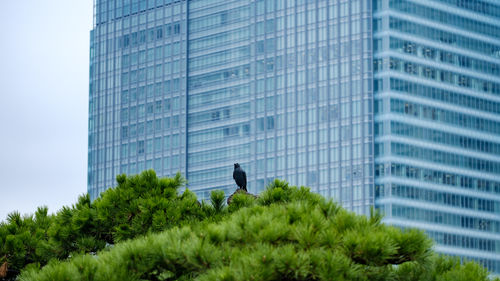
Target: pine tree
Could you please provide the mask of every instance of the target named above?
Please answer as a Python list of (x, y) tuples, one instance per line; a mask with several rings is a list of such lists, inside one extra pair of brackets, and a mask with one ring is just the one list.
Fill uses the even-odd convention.
[(64, 208), (51, 217), (46, 208), (39, 208), (34, 216), (22, 216), (14, 211), (0, 226), (0, 275), (0, 279), (7, 280), (81, 280), (391, 280), (400, 281), (443, 280), (489, 280), (487, 270), (473, 262), (460, 263), (458, 259), (438, 255), (432, 251), (432, 241), (421, 231), (413, 229), (399, 229), (382, 223), (380, 214), (373, 210), (369, 217), (359, 216), (347, 211), (332, 201), (312, 192), (306, 187), (294, 187), (283, 181), (275, 180), (257, 197), (243, 193), (234, 195), (230, 205), (224, 205), (225, 194), (221, 191), (213, 191), (209, 202), (199, 203), (194, 193), (187, 189), (181, 194), (177, 193), (185, 182), (179, 174), (172, 178), (159, 179), (152, 170), (130, 178), (123, 175), (117, 178), (117, 187), (109, 189), (92, 203), (86, 195), (80, 197), (75, 205)]

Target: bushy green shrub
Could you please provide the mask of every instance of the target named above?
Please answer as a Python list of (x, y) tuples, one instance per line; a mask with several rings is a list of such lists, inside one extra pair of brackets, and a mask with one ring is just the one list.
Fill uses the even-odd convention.
[(31, 263), (43, 263), (46, 256), (50, 256), (49, 250), (46, 239), (48, 235), (49, 229), (53, 221), (53, 216), (48, 215), (48, 207), (39, 207), (33, 216), (22, 216), (17, 212), (10, 213), (7, 217), (6, 221), (0, 223), (0, 266), (7, 264), (9, 276), (16, 276), (25, 265)]
[(210, 197), (211, 203), (216, 213), (222, 212), (224, 207), (225, 195), (224, 191), (220, 190), (215, 190), (211, 192), (211, 196)]
[(229, 212), (233, 212), (240, 209), (241, 208), (245, 207), (249, 207), (255, 204), (256, 200), (254, 196), (246, 193), (240, 192), (241, 193), (236, 193), (232, 198), (231, 204), (227, 207)]
[(79, 197), (77, 203), (70, 207), (64, 207), (53, 216), (49, 216), (47, 208), (41, 208), (32, 216), (23, 217), (18, 213), (13, 213), (8, 216), (7, 221), (0, 224), (0, 266), (6, 263), (9, 270), (6, 280), (14, 280), (21, 269), (30, 264), (36, 267), (43, 266), (53, 259), (63, 259), (83, 253), (94, 253), (105, 248), (107, 244), (112, 244), (149, 233), (161, 231), (172, 227), (199, 221), (211, 215), (202, 208), (193, 192), (187, 190), (182, 194), (178, 194), (178, 190), (186, 183), (179, 173), (173, 178), (157, 178), (155, 172), (151, 170), (135, 176), (127, 177), (123, 175), (116, 176), (118, 185), (103, 192), (99, 198), (92, 202), (87, 194)]
[[(355, 215), (340, 208), (333, 202), (324, 200), (319, 205), (305, 195), (304, 200), (262, 206), (256, 204), (236, 211), (217, 223), (176, 227), (159, 234), (150, 234), (144, 237), (120, 243), (111, 250), (99, 253), (97, 257), (81, 256), (66, 262), (49, 264), (40, 270), (34, 269), (25, 270), (20, 277), (21, 281), (94, 280), (259, 280), (455, 280), (466, 280), (488, 280), (485, 270), (475, 264), (461, 265), (453, 261), (441, 266), (450, 259), (432, 255), (430, 240), (420, 231), (411, 230), (403, 231), (371, 221), (370, 218)], [(291, 187), (291, 192), (296, 192), (300, 189)], [(340, 225), (336, 223), (347, 221), (351, 223)], [(420, 274), (408, 275), (411, 270)], [(423, 275), (431, 279), (422, 279)]]
[(224, 205), (225, 195), (220, 191), (212, 192), (210, 202), (198, 202), (195, 194), (187, 189), (181, 194), (177, 194), (184, 181), (180, 175), (169, 179), (158, 179), (152, 170), (132, 177), (117, 176), (118, 186), (106, 191), (92, 203), (87, 196), (81, 196), (75, 205), (63, 209), (53, 216), (48, 216), (46, 208), (40, 208), (34, 216), (22, 217), (16, 213), (10, 214), (7, 222), (0, 224), (0, 265), (6, 261), (12, 270), (5, 280), (13, 280), (23, 267), (19, 280), (214, 280), (396, 280), (488, 280), (488, 272), (476, 263), (460, 264), (460, 260), (436, 255), (432, 250), (432, 241), (421, 231), (411, 229), (403, 230), (382, 224), (380, 214), (373, 212), (370, 217), (356, 215), (304, 187), (291, 187), (285, 181), (275, 180), (257, 198), (244, 193), (236, 193), (228, 207)]

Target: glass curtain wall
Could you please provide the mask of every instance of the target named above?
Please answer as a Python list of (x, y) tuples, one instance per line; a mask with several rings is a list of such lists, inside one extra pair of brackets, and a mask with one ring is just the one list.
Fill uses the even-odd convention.
[(233, 164), (239, 162), (248, 175), (252, 174), (249, 164), (251, 160), (251, 110), (252, 106), (251, 83), (251, 27), (252, 13), (250, 1), (197, 0), (199, 1), (189, 1), (189, 55), (188, 66), (189, 72), (188, 87), (189, 91), (188, 102), (188, 172), (187, 176), (189, 189), (196, 191), (200, 199), (208, 199), (210, 190), (221, 189), (228, 193), (236, 189), (232, 176)]
[(233, 163), (239, 162), (247, 172), (250, 192), (259, 193), (273, 178), (283, 178), (295, 185), (307, 185), (314, 191), (336, 199), (349, 209), (366, 214), (373, 203), (373, 172), (372, 21), (372, 2), (368, 0), (283, 0), (231, 1), (209, 0), (178, 1), (148, 0), (97, 0), (95, 4), (95, 17), (91, 43), (88, 189), (92, 198), (113, 185), (116, 174), (125, 173), (131, 175), (153, 167), (160, 176), (169, 176), (180, 170), (188, 180), (188, 186), (204, 200), (212, 189), (222, 189), (229, 193), (236, 188), (232, 179)]
[(100, 0), (95, 3), (94, 29), (91, 34), (89, 113), (88, 189), (92, 199), (107, 188), (115, 185), (116, 175), (123, 173), (131, 175), (136, 174), (146, 169), (155, 169), (159, 175), (172, 175), (179, 171), (186, 173), (186, 142), (186, 86), (187, 6), (185, 2), (175, 1)]
[(424, 229), (437, 243), (436, 248), (439, 252), (481, 262), (496, 274), (500, 273), (500, 47), (500, 6), (497, 1), (474, 1), (440, 0), (429, 1), (391, 0), (387, 1), (375, 0), (374, 5), (374, 39), (375, 143), (376, 206), (385, 212), (385, 221), (403, 228), (416, 227)]
[(273, 178), (285, 178), (292, 184), (309, 186), (314, 191), (341, 201), (347, 207), (361, 213), (368, 213), (369, 206), (373, 204), (373, 145), (371, 43), (371, 1), (286, 1), (282, 0), (232, 1), (199, 0), (189, 2), (189, 57), (188, 178), (190, 187), (204, 198), (209, 196), (208, 190), (222, 188), (229, 192), (236, 188), (231, 176), (233, 163), (238, 161), (247, 172), (250, 192), (259, 193)]

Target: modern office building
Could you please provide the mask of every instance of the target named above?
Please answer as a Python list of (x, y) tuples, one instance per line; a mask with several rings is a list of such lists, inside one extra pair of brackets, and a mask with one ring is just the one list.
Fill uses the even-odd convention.
[(438, 0), (428, 1), (392, 0), (388, 1), (376, 0), (373, 4), (375, 141), (375, 158), (376, 206), (386, 213), (385, 222), (402, 227), (417, 227), (425, 230), (437, 243), (436, 249), (440, 252), (480, 261), (498, 274), (500, 273), (500, 1), (486, 1)]
[(229, 193), (236, 188), (232, 178), (233, 163), (239, 162), (247, 172), (250, 192), (259, 192), (273, 178), (285, 178), (292, 184), (309, 186), (314, 191), (337, 200), (350, 210), (366, 215), (374, 204), (386, 214), (386, 222), (402, 227), (421, 227), (437, 241), (437, 248), (440, 252), (478, 260), (500, 274), (500, 117), (500, 2), (491, 0), (473, 1), (451, 0), (230, 0), (94, 0), (94, 27), (91, 33), (90, 73), (88, 190), (92, 198), (115, 183), (115, 176), (120, 173), (135, 174), (152, 167), (161, 177), (181, 172), (188, 180), (188, 187), (202, 199), (208, 198), (210, 189), (222, 189)]
[(120, 173), (134, 174), (151, 167), (161, 176), (173, 175), (179, 170), (187, 179), (189, 188), (197, 192), (201, 198), (207, 198), (211, 189), (224, 189), (229, 192), (236, 188), (232, 177), (233, 163), (239, 162), (247, 172), (250, 192), (262, 190), (268, 181), (277, 177), (286, 179), (293, 184), (310, 186), (313, 190), (342, 200), (345, 206), (365, 214), (373, 204), (373, 124), (371, 3), (366, 1), (243, 1), (211, 0), (185, 1), (112, 1), (95, 2), (95, 26), (92, 32), (91, 53), (88, 189), (93, 199), (106, 188), (115, 185), (115, 176)]

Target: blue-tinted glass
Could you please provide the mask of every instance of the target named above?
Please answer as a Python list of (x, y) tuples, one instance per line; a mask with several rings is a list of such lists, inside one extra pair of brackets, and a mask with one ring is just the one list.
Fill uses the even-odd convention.
[(88, 189), (94, 199), (104, 188), (115, 185), (114, 178), (120, 172), (135, 173), (152, 166), (161, 177), (182, 172), (200, 199), (207, 199), (212, 188), (231, 192), (235, 187), (231, 177), (233, 163), (239, 162), (247, 172), (250, 192), (257, 193), (275, 177), (286, 178), (291, 184), (308, 185), (314, 191), (338, 201), (350, 210), (364, 214), (374, 205), (386, 214), (386, 222), (402, 227), (421, 226), (435, 239), (440, 252), (476, 259), (500, 274), (499, 239), (495, 238), (499, 221), (500, 170), (500, 50), (499, 31), (500, 5), (490, 0), (438, 0), (434, 1), (400, 0), (346, 0), (332, 1), (310, 0), (191, 0), (133, 0), (117, 1), (116, 6), (97, 0), (94, 30), (91, 34), (89, 101), (89, 156)]
[[(479, 261), (496, 273), (500, 273), (500, 239), (485, 239), (483, 232), (499, 234), (500, 228), (498, 216), (490, 213), (499, 213), (500, 202), (497, 198), (500, 193), (500, 143), (498, 139), (500, 132), (498, 95), (500, 97), (500, 67), (498, 38), (500, 27), (498, 19), (493, 20), (490, 16), (499, 17), (499, 6), (485, 1), (461, 1), (455, 0), (421, 1), (392, 0), (387, 1), (374, 1), (375, 9), (393, 9), (399, 11), (398, 16), (382, 15), (374, 17), (374, 38), (373, 43), (376, 59), (373, 60), (375, 97), (376, 131), (375, 147), (376, 207), (386, 212), (386, 222), (402, 227), (421, 227), (435, 239), (440, 252)], [(440, 2), (446, 6), (433, 5), (433, 2)], [(484, 251), (489, 252), (486, 259)]]

